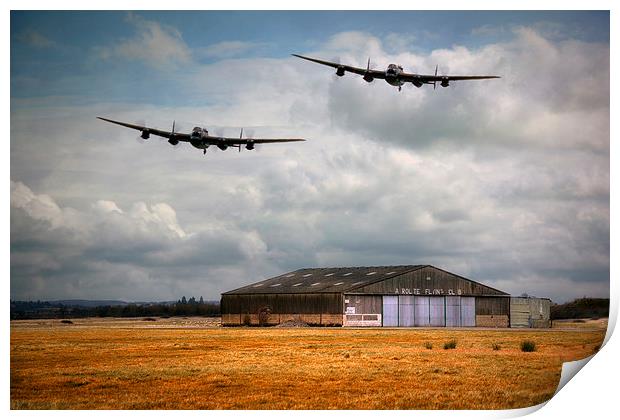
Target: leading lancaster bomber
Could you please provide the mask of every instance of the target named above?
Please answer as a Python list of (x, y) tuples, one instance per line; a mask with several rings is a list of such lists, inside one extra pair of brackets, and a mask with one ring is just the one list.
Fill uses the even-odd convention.
[(273, 138), (243, 138), (243, 128), (239, 138), (231, 138), (227, 137), (211, 136), (205, 128), (198, 127), (194, 127), (191, 133), (181, 133), (175, 132), (175, 124), (173, 121), (172, 131), (161, 130), (140, 125), (127, 123), (113, 120), (101, 117), (97, 117), (98, 119), (115, 124), (141, 131), (140, 137), (147, 140), (151, 134), (166, 138), (171, 145), (175, 146), (182, 142), (188, 142), (193, 146), (202, 150), (205, 155), (209, 145), (214, 145), (221, 150), (225, 150), (229, 147), (238, 148), (240, 153), (242, 145), (248, 150), (253, 150), (256, 144), (293, 142), (304, 141), (306, 139), (296, 138), (283, 138), (279, 139)]
[(396, 87), (400, 91), (405, 83), (411, 83), (418, 88), (425, 84), (431, 84), (435, 88), (438, 81), (442, 87), (448, 87), (451, 81), (489, 79), (500, 78), (500, 76), (459, 76), (437, 75), (437, 65), (434, 75), (425, 75), (413, 73), (407, 73), (403, 71), (403, 67), (397, 64), (389, 64), (385, 71), (375, 70), (370, 69), (370, 57), (368, 60), (367, 68), (365, 69), (303, 56), (296, 54), (291, 55), (306, 60), (335, 68), (337, 76), (344, 76), (345, 72), (349, 72), (362, 75), (364, 80), (369, 83), (376, 79), (384, 80), (389, 84)]

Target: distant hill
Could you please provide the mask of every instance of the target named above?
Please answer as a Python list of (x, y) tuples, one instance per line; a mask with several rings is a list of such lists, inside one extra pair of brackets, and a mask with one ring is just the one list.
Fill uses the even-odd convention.
[(562, 319), (585, 318), (600, 318), (609, 316), (609, 308), (610, 300), (607, 298), (580, 298), (568, 303), (552, 305), (551, 308), (551, 319)]
[(72, 307), (86, 307), (111, 306), (124, 306), (129, 304), (128, 302), (116, 300), (93, 300), (71, 299), (64, 300), (48, 301), (52, 305), (62, 305)]

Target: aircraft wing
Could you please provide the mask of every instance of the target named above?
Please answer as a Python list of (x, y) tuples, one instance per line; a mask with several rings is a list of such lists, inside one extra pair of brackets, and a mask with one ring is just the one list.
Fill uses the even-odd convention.
[[(173, 133), (169, 131), (161, 130), (144, 126), (117, 121), (101, 117), (96, 117), (101, 120), (133, 129), (138, 130), (142, 132), (146, 131), (151, 134), (170, 139)], [(190, 137), (189, 134), (178, 133), (174, 132), (174, 140), (185, 141), (189, 141)]]
[(460, 76), (438, 75), (425, 75), (405, 73), (401, 73), (398, 78), (404, 82), (412, 82), (417, 81), (423, 83), (429, 83), (447, 81), (471, 80), (492, 79), (496, 78), (500, 78), (500, 76)]
[(305, 139), (297, 138), (254, 138), (256, 139), (248, 138), (238, 138), (216, 137), (219, 141), (231, 146), (238, 145), (244, 145), (250, 143), (256, 144), (277, 143), (294, 142), (305, 141)]
[(374, 79), (385, 79), (385, 74), (383, 71), (360, 68), (322, 60), (303, 56), (296, 54), (292, 54), (293, 56), (310, 61), (320, 64), (332, 67), (336, 69), (341, 69), (345, 71), (357, 74), (363, 76), (367, 74), (371, 75)]

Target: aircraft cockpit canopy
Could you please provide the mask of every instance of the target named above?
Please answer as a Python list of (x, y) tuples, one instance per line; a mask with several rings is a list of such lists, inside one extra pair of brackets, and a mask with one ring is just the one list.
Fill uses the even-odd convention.
[(390, 64), (389, 63), (387, 72), (390, 73), (394, 74), (395, 73), (399, 73), (403, 70), (402, 66), (400, 66), (396, 64)]

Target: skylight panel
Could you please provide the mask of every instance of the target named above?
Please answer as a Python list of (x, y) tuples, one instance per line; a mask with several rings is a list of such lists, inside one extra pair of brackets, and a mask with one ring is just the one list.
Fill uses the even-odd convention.
[(335, 286), (342, 285), (344, 282), (338, 282), (333, 285)]
[(336, 273), (329, 273), (325, 275), (325, 277), (329, 277), (334, 275)]
[(270, 287), (276, 287), (281, 285), (281, 283), (278, 283), (270, 285)]
[(316, 286), (320, 284), (320, 282), (316, 282), (316, 283), (311, 284), (311, 286)]
[(354, 274), (352, 272), (348, 272), (348, 273), (343, 274), (343, 276), (348, 276)]
[(370, 272), (365, 275), (370, 276), (376, 274), (376, 271), (372, 271), (374, 272)]
[(289, 274), (284, 277), (288, 278), (294, 277), (294, 275), (296, 274)]
[(263, 286), (263, 283), (259, 283), (261, 284), (257, 284), (252, 287), (257, 288)]
[(394, 271), (392, 271), (385, 274), (388, 275), (394, 274), (397, 272)]
[(293, 284), (292, 287), (296, 287), (301, 285), (304, 284), (300, 282), (300, 283)]
[(309, 274), (305, 274), (301, 277), (307, 277), (312, 276), (312, 273), (307, 273)]

